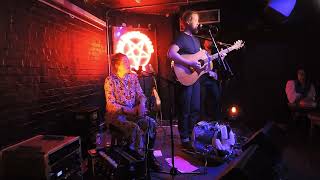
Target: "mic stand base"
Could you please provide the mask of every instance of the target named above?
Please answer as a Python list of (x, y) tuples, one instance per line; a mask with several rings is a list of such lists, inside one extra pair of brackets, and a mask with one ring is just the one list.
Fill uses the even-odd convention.
[[(172, 111), (173, 103), (172, 105), (171, 103), (170, 114), (170, 133), (171, 147), (172, 169), (171, 167), (170, 172), (162, 171), (152, 171), (155, 173), (169, 174), (170, 175), (173, 177), (177, 175), (186, 174), (198, 174), (198, 175), (202, 174), (206, 174), (206, 172), (182, 172), (184, 173), (179, 172), (175, 166), (174, 153), (175, 155), (174, 145), (173, 128), (173, 118), (172, 114), (173, 110)], [(169, 94), (171, 94), (170, 91), (171, 88), (169, 88)], [(172, 103), (172, 101), (170, 102)]]

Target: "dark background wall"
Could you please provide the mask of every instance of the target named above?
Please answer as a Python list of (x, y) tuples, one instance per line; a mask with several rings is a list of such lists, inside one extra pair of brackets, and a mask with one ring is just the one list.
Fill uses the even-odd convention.
[(0, 93), (0, 147), (28, 138), (38, 133), (58, 133), (62, 130), (67, 131), (65, 124), (66, 117), (70, 109), (90, 104), (93, 105), (103, 106), (104, 101), (103, 84), (107, 71), (106, 65), (105, 32), (69, 16), (37, 1), (17, 1), (1, 1), (0, 16), (1, 20), (0, 29)]
[(232, 103), (239, 104), (243, 112), (243, 116), (242, 121), (247, 121), (247, 124), (253, 128), (262, 127), (265, 122), (271, 120), (285, 122), (289, 117), (285, 92), (285, 85), (287, 80), (296, 78), (296, 71), (298, 67), (304, 67), (312, 81), (318, 86), (320, 77), (319, 70), (320, 64), (318, 56), (316, 43), (319, 38), (319, 14), (320, 10), (314, 1), (306, 1), (298, 0), (292, 14), (287, 18), (280, 17), (277, 13), (271, 11), (263, 1), (238, 2), (232, 1), (232, 6), (228, 5), (231, 1), (229, 0), (219, 4), (221, 11), (221, 17), (220, 30), (216, 38), (223, 41), (232, 42), (238, 39), (245, 40), (245, 47), (237, 52), (230, 53), (228, 60), (235, 74), (235, 78), (230, 81), (228, 86), (224, 88), (224, 104), (227, 106)]

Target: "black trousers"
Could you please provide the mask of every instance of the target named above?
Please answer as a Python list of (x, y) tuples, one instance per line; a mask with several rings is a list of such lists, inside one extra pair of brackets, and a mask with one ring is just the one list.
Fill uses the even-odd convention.
[(198, 80), (197, 82), (190, 86), (185, 86), (181, 85), (179, 88), (179, 92), (178, 97), (179, 95), (178, 103), (180, 111), (178, 118), (178, 127), (181, 140), (184, 141), (191, 138), (191, 136), (195, 123), (200, 120), (200, 83)]
[(222, 119), (221, 106), (221, 90), (219, 81), (215, 80), (207, 74), (205, 74), (200, 77), (201, 93), (201, 116), (206, 119), (209, 118), (209, 120), (211, 120), (218, 121)]

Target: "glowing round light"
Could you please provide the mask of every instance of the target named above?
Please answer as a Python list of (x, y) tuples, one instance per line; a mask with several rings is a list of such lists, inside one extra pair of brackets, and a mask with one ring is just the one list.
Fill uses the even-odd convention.
[(237, 105), (231, 105), (227, 110), (228, 119), (231, 120), (235, 120), (239, 118), (241, 114), (241, 110), (239, 106)]
[(116, 49), (116, 53), (122, 53), (127, 55), (130, 61), (130, 66), (138, 70), (140, 65), (141, 67), (142, 65), (143, 70), (145, 70), (145, 66), (150, 62), (151, 56), (154, 51), (152, 43), (150, 39), (144, 34), (138, 31), (133, 31), (125, 33), (121, 36), (117, 44)]
[(237, 108), (233, 106), (231, 109), (232, 114), (233, 113), (237, 113)]

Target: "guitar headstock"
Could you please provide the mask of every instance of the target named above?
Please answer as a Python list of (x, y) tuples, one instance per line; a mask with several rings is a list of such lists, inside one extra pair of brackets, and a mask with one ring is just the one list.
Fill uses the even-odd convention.
[(242, 40), (238, 40), (233, 44), (235, 45), (232, 45), (233, 50), (234, 49), (238, 49), (237, 50), (243, 47), (244, 46), (244, 42)]

